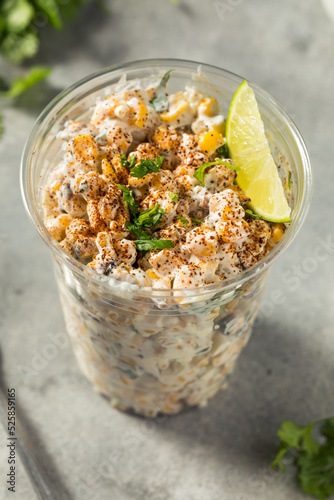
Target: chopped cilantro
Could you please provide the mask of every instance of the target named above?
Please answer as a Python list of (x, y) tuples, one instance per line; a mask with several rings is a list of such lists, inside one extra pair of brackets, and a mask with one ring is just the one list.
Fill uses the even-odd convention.
[(150, 102), (150, 103), (157, 112), (160, 113), (168, 110), (169, 108), (169, 103), (168, 98), (167, 96), (163, 96), (157, 97), (159, 96), (154, 96)]
[(166, 85), (168, 82), (170, 78), (172, 70), (173, 71), (175, 70), (171, 69), (167, 71), (163, 76), (159, 84), (159, 86), (166, 86)]
[(38, 66), (34, 67), (23, 76), (14, 79), (7, 91), (0, 91), (0, 97), (13, 98), (18, 96), (24, 92), (29, 88), (34, 85), (38, 82), (46, 78), (50, 73), (51, 69), (47, 67)]
[(175, 193), (169, 193), (169, 196), (173, 202), (177, 202), (179, 199), (178, 195)]
[(187, 218), (180, 216), (178, 216), (177, 219), (179, 219), (184, 225), (188, 225), (189, 222)]
[(131, 169), (130, 176), (138, 178), (142, 178), (146, 175), (153, 172), (159, 172), (162, 164), (164, 160), (164, 156), (159, 156), (154, 160), (148, 159), (142, 160), (141, 159), (139, 164), (132, 167)]
[(135, 155), (131, 155), (127, 158), (126, 154), (125, 153), (121, 155), (121, 165), (124, 167), (133, 168), (137, 160), (136, 156)]
[(138, 209), (138, 205), (135, 200), (133, 194), (133, 193), (130, 189), (125, 186), (118, 184), (116, 184), (118, 188), (122, 191), (124, 200), (126, 205), (130, 208), (129, 209), (133, 216), (137, 216), (139, 210)]
[(239, 172), (240, 168), (228, 162), (224, 161), (219, 158), (217, 158), (212, 162), (204, 163), (203, 165), (196, 169), (195, 173), (193, 174), (195, 178), (199, 181), (202, 186), (204, 187), (204, 178), (205, 170), (209, 167), (216, 165), (223, 165)]
[(196, 224), (201, 225), (203, 222), (204, 221), (194, 218), (191, 217), (191, 220), (193, 224)]
[(157, 240), (159, 239), (146, 240), (140, 239), (142, 240), (135, 240), (135, 243), (138, 250), (142, 251), (146, 251), (154, 249), (161, 249), (170, 248), (174, 247), (174, 243), (170, 240), (163, 240), (165, 239)]
[(227, 144), (225, 142), (225, 144), (216, 149), (217, 154), (221, 157), (227, 158), (229, 157), (229, 153)]

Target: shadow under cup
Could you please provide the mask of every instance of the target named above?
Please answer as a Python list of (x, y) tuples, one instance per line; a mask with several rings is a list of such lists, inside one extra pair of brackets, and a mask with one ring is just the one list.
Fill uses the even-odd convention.
[(140, 81), (145, 85), (157, 81), (169, 69), (174, 69), (169, 84), (169, 92), (185, 89), (185, 85), (195, 85), (200, 90), (217, 98), (226, 116), (232, 96), (243, 79), (222, 69), (193, 62), (166, 59), (133, 62), (105, 69), (82, 80), (56, 97), (39, 117), (28, 139), (22, 158), (22, 191), (27, 211), (34, 225), (52, 253), (56, 276), (67, 327), (79, 365), (96, 390), (108, 397), (113, 405), (124, 410), (131, 409), (140, 414), (152, 417), (160, 412), (169, 414), (176, 413), (188, 406), (203, 405), (226, 385), (226, 379), (242, 349), (248, 341), (271, 265), (293, 239), (304, 220), (311, 196), (312, 177), (309, 156), (301, 136), (290, 118), (275, 100), (265, 92), (253, 85), (273, 154), (279, 154), (291, 171), (292, 193), (290, 202), (292, 209), (292, 221), (280, 243), (256, 265), (233, 278), (195, 289), (179, 290), (153, 290), (118, 281), (99, 275), (63, 252), (44, 226), (42, 201), (43, 187), (50, 172), (64, 154), (57, 134), (66, 120), (87, 120), (97, 98), (122, 88), (125, 74), (128, 82), (134, 86)]

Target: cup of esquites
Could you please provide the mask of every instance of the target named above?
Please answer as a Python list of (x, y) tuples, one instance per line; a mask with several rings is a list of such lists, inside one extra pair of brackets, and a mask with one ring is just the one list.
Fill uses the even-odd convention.
[(79, 366), (98, 392), (106, 396), (115, 407), (151, 417), (159, 413), (174, 414), (189, 406), (203, 406), (222, 388), (250, 334), (271, 265), (291, 242), (305, 218), (311, 195), (312, 178), (310, 161), (303, 139), (292, 121), (278, 103), (264, 91), (223, 69), (188, 61), (162, 59), (131, 62), (108, 68), (85, 78), (57, 96), (40, 115), (28, 139), (22, 158), (21, 183), (26, 208), (35, 227), (50, 249), (67, 328)]

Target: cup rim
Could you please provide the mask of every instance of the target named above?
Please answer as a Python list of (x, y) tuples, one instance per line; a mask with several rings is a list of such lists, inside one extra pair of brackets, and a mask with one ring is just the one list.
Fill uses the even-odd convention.
[[(131, 68), (159, 69), (159, 65), (181, 67), (188, 66), (189, 72), (200, 67), (240, 83), (246, 79), (232, 72), (216, 66), (190, 60), (163, 58), (157, 59), (144, 59), (111, 65), (88, 75), (63, 90), (45, 107), (38, 117), (26, 141), (21, 158), (20, 175), (20, 184), (22, 197), (26, 211), (33, 225), (52, 253), (68, 266), (74, 272), (89, 280), (101, 290), (106, 284), (109, 293), (111, 289), (110, 285), (113, 281), (110, 277), (102, 276), (89, 269), (86, 265), (74, 259), (65, 252), (49, 233), (40, 214), (31, 198), (32, 181), (29, 175), (32, 171), (31, 162), (34, 155), (34, 145), (39, 135), (52, 116), (55, 110), (66, 98), (70, 99), (84, 85), (114, 72)], [(313, 180), (311, 160), (305, 143), (299, 129), (285, 110), (272, 96), (256, 84), (248, 80), (248, 85), (272, 107), (279, 113), (280, 117), (291, 134), (301, 156), (304, 174), (303, 195), (294, 219), (280, 242), (262, 259), (248, 269), (234, 276), (215, 283), (184, 289), (177, 289), (159, 290), (137, 285), (132, 285), (138, 295), (162, 297), (170, 297), (176, 294), (180, 299), (182, 295), (186, 297), (226, 291), (232, 288), (238, 288), (245, 282), (267, 270), (291, 243), (300, 229), (309, 209), (312, 196)]]

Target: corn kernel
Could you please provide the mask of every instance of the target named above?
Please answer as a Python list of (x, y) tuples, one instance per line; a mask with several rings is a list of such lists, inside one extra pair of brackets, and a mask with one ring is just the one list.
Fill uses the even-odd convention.
[(276, 224), (273, 226), (271, 239), (275, 244), (279, 242), (282, 238), (284, 234), (284, 226), (281, 224)]
[(160, 113), (160, 118), (165, 122), (170, 123), (176, 120), (188, 107), (188, 103), (185, 101), (178, 101), (175, 106), (174, 106), (169, 110), (162, 113)]
[(199, 114), (203, 114), (210, 117), (216, 115), (218, 112), (218, 103), (216, 99), (212, 98), (205, 98), (201, 100), (201, 101), (198, 108), (198, 112)]
[(93, 137), (89, 135), (80, 135), (75, 137), (72, 141), (71, 149), (73, 154), (78, 161), (86, 161), (84, 162), (92, 161), (96, 161), (98, 152), (96, 143)]
[(116, 173), (115, 172), (113, 165), (105, 158), (102, 161), (102, 173), (107, 176), (108, 176), (116, 183), (118, 183), (118, 177)]
[(146, 105), (142, 102), (140, 102), (138, 111), (136, 113), (135, 118), (135, 122), (134, 122), (137, 127), (144, 128), (146, 123), (147, 109)]
[(146, 272), (147, 275), (152, 279), (159, 279), (159, 278), (155, 273), (153, 270), (149, 269)]
[(217, 148), (223, 145), (224, 144), (224, 140), (222, 134), (217, 132), (213, 129), (212, 131), (201, 134), (199, 141), (199, 145), (202, 152), (208, 154), (209, 156), (215, 152)]

